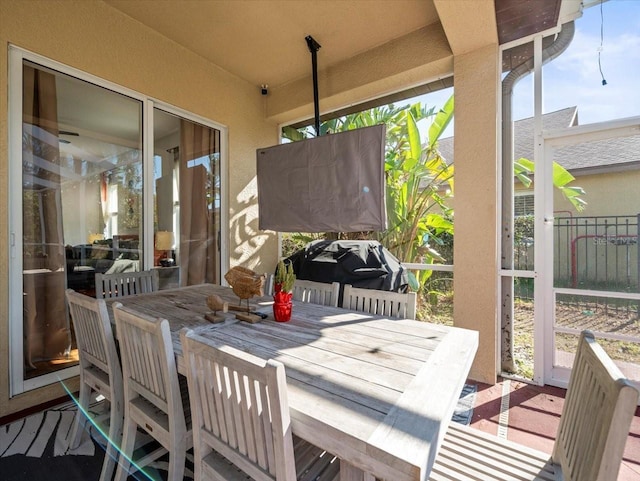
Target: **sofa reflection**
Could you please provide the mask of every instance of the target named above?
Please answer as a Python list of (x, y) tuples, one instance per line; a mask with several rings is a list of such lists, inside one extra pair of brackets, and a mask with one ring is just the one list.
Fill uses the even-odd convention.
[(138, 236), (114, 236), (110, 239), (98, 240), (91, 244), (84, 244), (66, 247), (67, 287), (91, 296), (95, 295), (95, 273), (107, 273), (105, 274), (139, 271), (141, 254)]

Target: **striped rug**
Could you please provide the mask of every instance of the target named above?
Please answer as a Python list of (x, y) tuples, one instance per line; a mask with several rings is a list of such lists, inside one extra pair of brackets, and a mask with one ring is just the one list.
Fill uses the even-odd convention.
[[(23, 481), (57, 479), (68, 481), (90, 481), (99, 479), (107, 441), (95, 426), (91, 425), (83, 432), (79, 446), (73, 450), (69, 446), (71, 433), (76, 412), (76, 404), (71, 401), (64, 404), (30, 416), (0, 427), (0, 480), (5, 481)], [(129, 479), (148, 480), (146, 479), (165, 480), (168, 466), (168, 457), (164, 457), (146, 467), (144, 473), (138, 473)], [(138, 433), (137, 439), (145, 450), (154, 448), (155, 442), (146, 434)], [(93, 417), (100, 415), (106, 407), (106, 403), (94, 402), (89, 411)], [(193, 479), (193, 455), (188, 452), (185, 479)]]
[[(69, 448), (70, 437), (76, 412), (76, 404), (71, 401), (64, 404), (30, 416), (0, 427), (0, 480), (5, 481), (23, 481), (57, 479), (68, 481), (85, 481), (98, 480), (104, 456), (106, 443), (105, 439), (95, 427), (91, 426), (84, 431), (80, 445), (74, 449)], [(464, 424), (470, 424), (476, 395), (477, 386), (466, 384), (462, 392), (452, 420)], [(168, 467), (168, 458), (164, 457), (147, 467), (145, 474), (138, 473), (128, 479), (146, 480), (150, 479), (165, 480)], [(106, 407), (106, 403), (95, 401), (89, 410), (92, 416), (99, 416)], [(190, 451), (187, 455), (187, 468), (185, 472), (185, 479), (193, 479), (193, 457)], [(142, 445), (147, 444), (147, 449), (153, 449), (154, 442), (148, 435), (138, 432), (138, 439), (142, 439)]]

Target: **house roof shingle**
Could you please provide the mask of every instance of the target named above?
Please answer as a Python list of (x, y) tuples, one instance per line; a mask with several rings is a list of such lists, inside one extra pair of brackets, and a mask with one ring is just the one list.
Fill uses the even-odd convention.
[[(605, 171), (623, 167), (631, 167), (640, 168), (640, 135), (595, 141), (558, 149), (555, 160), (562, 166), (576, 175), (583, 171), (590, 171), (596, 169)], [(514, 159), (524, 158), (533, 159), (534, 155), (534, 117), (528, 117), (514, 122)], [(577, 107), (574, 106), (543, 115), (543, 129), (548, 131), (566, 128), (578, 125), (578, 118)], [(440, 139), (438, 146), (441, 154), (449, 164), (453, 162), (453, 137)]]

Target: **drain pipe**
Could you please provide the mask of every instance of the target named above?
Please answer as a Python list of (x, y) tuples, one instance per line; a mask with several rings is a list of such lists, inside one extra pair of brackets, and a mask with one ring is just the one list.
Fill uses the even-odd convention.
[[(513, 199), (513, 186), (514, 136), (512, 114), (512, 100), (514, 88), (518, 81), (534, 70), (534, 58), (532, 57), (509, 72), (502, 82), (502, 191), (503, 199)], [(514, 359), (513, 326), (513, 302), (514, 296), (512, 277), (503, 277), (501, 281), (502, 292), (501, 313), (501, 368), (503, 372), (515, 372), (516, 368)], [(514, 266), (513, 245), (513, 201), (506, 203), (502, 201), (502, 219), (501, 240), (502, 252), (501, 267), (505, 270), (513, 270)], [(575, 30), (574, 22), (572, 21), (563, 25), (554, 42), (544, 49), (542, 53), (542, 65), (546, 64), (560, 55), (567, 49), (573, 38)]]

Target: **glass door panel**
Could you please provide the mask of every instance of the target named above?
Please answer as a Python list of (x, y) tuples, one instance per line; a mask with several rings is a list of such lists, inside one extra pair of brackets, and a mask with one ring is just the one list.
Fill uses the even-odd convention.
[(551, 320), (548, 343), (551, 348), (547, 360), (546, 376), (552, 384), (566, 381), (572, 364), (579, 334), (584, 328), (593, 331), (603, 347), (626, 375), (636, 382), (640, 382), (640, 263), (638, 235), (638, 222), (640, 218), (640, 162), (637, 155), (640, 135), (636, 134), (640, 118), (601, 124), (596, 128), (577, 129), (576, 135), (567, 134), (550, 140), (546, 151), (554, 161), (571, 170), (576, 179), (574, 183), (584, 189), (583, 199), (588, 203), (581, 213), (572, 212), (566, 199), (557, 188), (553, 200), (554, 218), (552, 228), (553, 275)]
[(221, 204), (220, 147), (220, 130), (206, 126), (156, 108), (154, 114), (154, 267), (159, 270), (161, 288), (184, 286), (205, 283), (220, 283), (220, 208)]
[[(70, 288), (91, 296), (95, 295), (94, 277), (96, 273), (136, 271), (141, 269), (142, 239), (142, 102), (25, 60), (23, 67), (21, 209), (22, 215), (21, 238), (23, 319), (11, 329), (22, 329), (24, 340), (22, 356), (22, 389), (13, 389), (18, 392), (46, 384), (59, 375), (51, 374), (77, 364), (77, 352), (64, 295), (65, 289)], [(12, 350), (16, 353), (20, 346), (12, 345)]]

